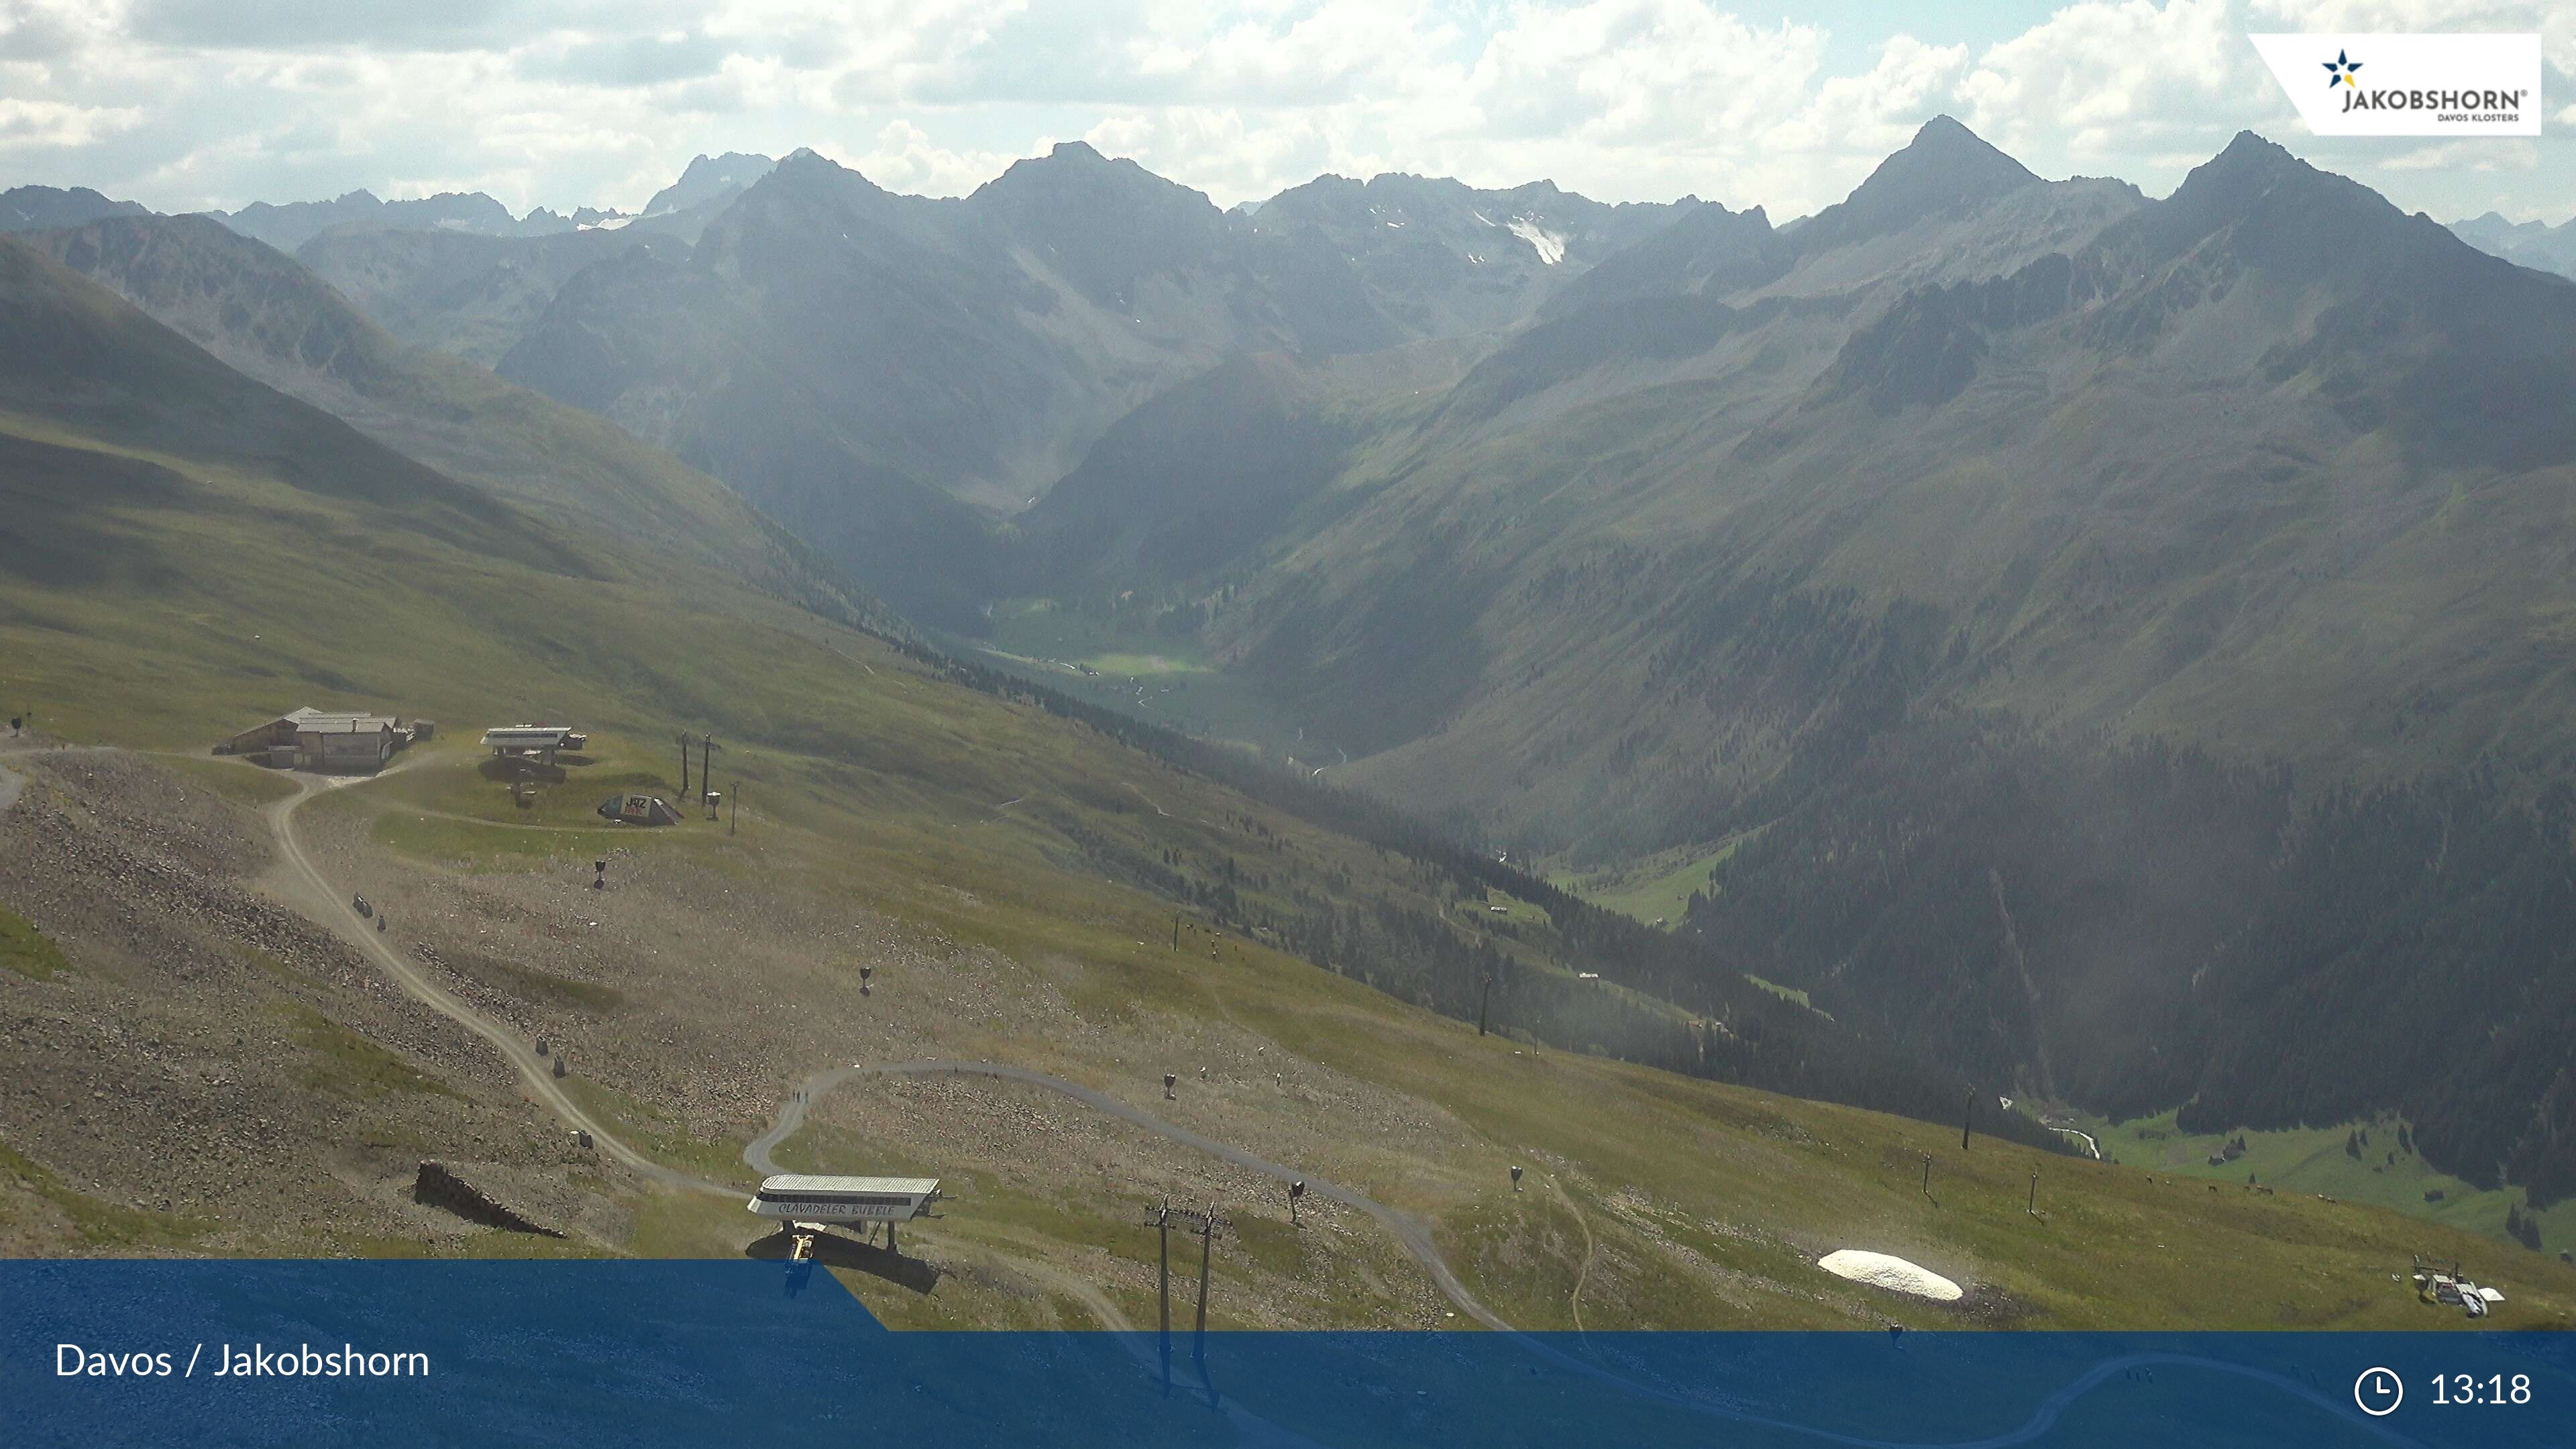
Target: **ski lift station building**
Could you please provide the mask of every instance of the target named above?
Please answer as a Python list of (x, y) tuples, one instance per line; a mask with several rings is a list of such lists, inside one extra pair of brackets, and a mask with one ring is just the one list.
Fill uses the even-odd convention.
[(487, 728), (480, 742), (501, 758), (531, 757), (550, 762), (558, 752), (577, 754), (586, 748), (588, 741), (586, 734), (565, 726), (539, 725), (513, 725)]
[(237, 734), (215, 747), (217, 753), (249, 756), (276, 767), (338, 773), (371, 773), (381, 769), (413, 736), (392, 717), (352, 711), (320, 711), (306, 705)]
[(904, 1222), (924, 1215), (939, 1196), (938, 1179), (850, 1176), (789, 1175), (767, 1176), (747, 1208), (755, 1214), (776, 1219), (822, 1223), (845, 1222)]

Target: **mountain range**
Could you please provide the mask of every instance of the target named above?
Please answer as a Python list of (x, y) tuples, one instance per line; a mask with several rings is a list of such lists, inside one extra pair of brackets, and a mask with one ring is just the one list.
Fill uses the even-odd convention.
[(2537, 220), (2516, 224), (2491, 211), (2473, 219), (2452, 223), (2449, 229), (2476, 248), (2529, 267), (2576, 279), (2576, 218), (2553, 226)]
[[(1339, 777), (1532, 854), (1575, 862), (1697, 858), (1686, 924), (1843, 1018), (2054, 1099), (2127, 1114), (2185, 1105), (2187, 1126), (2286, 1125), (2402, 1108), (2432, 1152), (2480, 1180), (2576, 1185), (2576, 1156), (2554, 1110), (2576, 1057), (2504, 1022), (2576, 1027), (2565, 807), (2539, 803), (2576, 773), (2576, 680), (2564, 621), (2576, 615), (2576, 285), (2501, 260), (2247, 134), (2158, 201), (2114, 181), (2041, 181), (1954, 123), (1936, 120), (1841, 203), (1795, 226), (1705, 207), (1601, 264), (1473, 351), (1268, 360), (1215, 372), (1128, 417), (1024, 519), (1026, 588), (1150, 636), (1188, 642), (1271, 697)], [(2363, 900), (2345, 895), (2361, 860), (2390, 863)], [(2475, 868), (2443, 850), (2452, 833), (2479, 839)]]
[[(166, 744), (219, 728), (285, 692), (455, 719), (576, 710), (597, 730), (581, 766), (594, 782), (554, 802), (516, 870), (595, 845), (624, 861), (658, 848), (583, 825), (600, 786), (668, 788), (651, 772), (672, 724), (691, 721), (726, 738), (728, 779), (756, 782), (741, 870), (778, 871), (781, 859), (838, 913), (887, 897), (854, 894), (844, 873), (854, 850), (871, 863), (868, 891), (954, 896), (958, 870), (998, 896), (1042, 888), (1092, 908), (1176, 905), (1337, 990), (1343, 974), (1460, 1020), (1493, 1001), (1519, 1035), (1687, 1074), (1946, 1118), (1963, 1085), (1712, 966), (1694, 943), (1589, 906), (1381, 806), (871, 632), (874, 618), (785, 575), (792, 548), (770, 553), (769, 526), (705, 477), (600, 440), (608, 426), (455, 361), (404, 348), (275, 251), (198, 217), (113, 217), (69, 230), (0, 238), (0, 630), (17, 696), (64, 738), (128, 730), (139, 743)], [(470, 745), (420, 762), (452, 780), (453, 800), (509, 813), (471, 830), (511, 832), (508, 774)], [(981, 823), (1002, 786), (1043, 792), (1001, 832), (953, 833)], [(1467, 918), (1463, 905), (1503, 891), (1536, 904), (1517, 922)], [(2029, 1144), (2051, 1141), (2035, 1123), (2004, 1117), (1988, 1133)], [(1575, 966), (1637, 973), (1635, 987), (1585, 985)], [(746, 557), (783, 559), (768, 578), (747, 578)], [(1374, 880), (1363, 862), (1396, 863), (1402, 884)], [(543, 478), (519, 470), (541, 453), (562, 468)], [(1051, 906), (1040, 950), (1066, 939)]]
[[(1542, 183), (1501, 191), (1419, 176), (1324, 177), (1255, 206), (1222, 212), (1200, 194), (1071, 142), (956, 201), (897, 196), (818, 156), (701, 155), (635, 217), (511, 213), (480, 192), (387, 203), (369, 194), (208, 214), (231, 230), (289, 252), (392, 335), (495, 368), (503, 377), (599, 414), (719, 478), (920, 619), (969, 629), (1008, 568), (1006, 516), (1046, 492), (1121, 415), (1210, 366), (1267, 351), (1333, 356), (1478, 335), (1528, 316), (1572, 278), (1700, 205), (1604, 205)], [(86, 203), (25, 188), (27, 227), (76, 225), (109, 214), (105, 197)]]
[[(1477, 355), (1283, 359), (1130, 417), (1027, 517), (1033, 588), (1075, 594), (1116, 585), (1226, 594), (1203, 633), (1225, 659), (1301, 703), (1301, 723), (1366, 758), (1353, 775), (1427, 808), (1465, 807), (1539, 848), (1652, 849), (1689, 833), (1682, 777), (1724, 795), (1763, 777), (1816, 721), (1787, 697), (1748, 710), (1726, 642), (1751, 589), (1835, 603), (1852, 625), (1930, 630), (1939, 698), (1954, 708), (2006, 708), (2056, 727), (2178, 734), (2329, 771), (2413, 769), (2494, 750), (2528, 768), (2565, 768), (2572, 737), (2522, 689), (2549, 688), (2550, 608), (2562, 589), (2546, 500), (2576, 452), (2576, 424), (2549, 403), (2573, 377), (2566, 327), (2576, 288), (2499, 262), (2248, 135), (2157, 202), (2118, 182), (2042, 182), (1951, 123), (1935, 123), (1840, 204), (1793, 228), (1705, 207), (1565, 287), (1529, 324), (1488, 338)], [(1118, 529), (1240, 496), (1272, 523), (1212, 532), (1196, 554), (1117, 552)], [(2446, 601), (2464, 626), (2340, 644), (2336, 620), (2381, 588)], [(1227, 407), (1250, 427), (1310, 441), (1224, 457)], [(2492, 551), (2473, 591), (2442, 583), (2479, 549)], [(2410, 705), (2365, 714), (2346, 708), (2362, 690)]]
[(0, 232), (20, 232), (79, 225), (108, 215), (150, 215), (148, 209), (135, 202), (114, 200), (87, 188), (57, 188), (42, 186), (19, 186), (0, 193)]
[(1244, 217), (1124, 161), (1069, 142), (957, 200), (898, 196), (809, 151), (787, 157), (711, 221), (686, 259), (633, 253), (576, 275), (496, 368), (503, 376), (607, 416), (721, 478), (926, 622), (968, 628), (996, 587), (989, 521), (1046, 492), (1117, 419), (1159, 393), (1229, 359), (1268, 351), (1342, 355), (1466, 333), (1526, 314), (1555, 275), (1579, 270), (1626, 235), (1644, 233), (1664, 209), (1602, 206), (1546, 188), (1494, 194), (1406, 177), (1302, 187)]
[(542, 206), (516, 218), (498, 201), (483, 193), (442, 193), (425, 198), (384, 201), (364, 189), (329, 200), (283, 204), (254, 203), (233, 212), (206, 213), (233, 230), (289, 252), (327, 231), (343, 228), (416, 228), (488, 236), (535, 236), (570, 231), (609, 217), (586, 208), (566, 217)]
[(336, 416), (396, 452), (598, 539), (652, 540), (657, 552), (727, 571), (753, 585), (846, 618), (866, 616), (876, 607), (867, 594), (724, 486), (595, 418), (509, 384), (467, 361), (393, 338), (293, 259), (202, 217), (117, 216), (27, 236), (32, 248), (106, 286), (243, 375)]
[[(0, 1243), (15, 1255), (521, 1256), (528, 1252), (737, 1261), (764, 1226), (698, 1188), (756, 1185), (740, 1147), (817, 1061), (1007, 1063), (1144, 1110), (1179, 1069), (1187, 1139), (1113, 1150), (1048, 1096), (1037, 1131), (1015, 1084), (997, 1106), (878, 1113), (900, 1136), (819, 1118), (788, 1151), (790, 1168), (928, 1164), (974, 1190), (904, 1245), (937, 1279), (855, 1275), (869, 1311), (896, 1328), (1119, 1326), (1152, 1289), (1156, 1249), (1132, 1224), (1162, 1192), (1216, 1191), (1247, 1230), (1212, 1247), (1225, 1324), (1440, 1331), (1477, 1308), (1526, 1330), (1956, 1328), (2403, 1327), (2424, 1309), (2378, 1284), (2412, 1250), (2516, 1286), (2494, 1322), (2537, 1329), (2567, 1322), (2576, 1274), (2457, 1221), (2411, 1222), (2382, 1210), (2433, 1178), (2420, 1166), (2367, 1202), (2204, 1195), (2151, 1162), (2122, 1169), (2051, 1154), (2063, 1137), (1976, 1091), (1973, 1146), (1959, 1132), (1969, 1081), (1730, 970), (1715, 946), (1590, 904), (1369, 800), (919, 645), (852, 628), (737, 577), (739, 507), (663, 517), (650, 501), (718, 488), (576, 410), (510, 392), (370, 329), (288, 256), (198, 218), (121, 217), (0, 242), (0, 615), (12, 712), (33, 708), (0, 858), (7, 1099), (0, 1123)], [(397, 712), (425, 732), (396, 769), (331, 790), (203, 750), (289, 701)], [(1210, 1182), (1203, 1143), (1399, 1196), (1440, 1254), (1409, 1249), (1345, 1204), (1290, 1206), (1271, 1179)], [(1815, 1247), (1861, 1233), (1971, 1284), (1973, 1319), (1820, 1272)], [(715, 736), (727, 821), (603, 828), (601, 793), (690, 797), (670, 755), (674, 730)], [(579, 720), (586, 746), (544, 769), (489, 759), (475, 725), (531, 717)], [(527, 1088), (539, 1039), (576, 1109)], [(484, 456), (433, 426), (450, 406), (506, 456)], [(2085, 1253), (2023, 1215), (2034, 1170), (2050, 1225), (2084, 1227)], [(417, 1191), (424, 1160), (475, 1186), (470, 1200)], [(660, 481), (626, 494), (603, 469), (652, 467)], [(361, 891), (373, 924), (331, 929)], [(512, 475), (554, 456), (562, 478)]]
[(2408, 1115), (2428, 1157), (2474, 1181), (2576, 1196), (2576, 932), (2565, 786), (2575, 774), (2576, 286), (2534, 265), (2564, 230), (2433, 224), (2248, 133), (2156, 200), (2115, 179), (2048, 180), (1942, 117), (1837, 204), (1789, 224), (1712, 203), (1606, 207), (1542, 183), (1501, 191), (1406, 175), (1320, 180), (1237, 210), (1076, 142), (950, 200), (895, 195), (819, 155), (706, 158), (626, 225), (516, 236), (450, 197), (427, 225), (323, 222), (289, 256), (203, 222), (102, 213), (105, 200), (9, 194), (21, 215), (63, 218), (36, 243), (253, 375), (553, 521), (604, 535), (697, 520), (699, 561), (866, 612), (869, 594), (971, 646), (998, 600), (1039, 599), (1108, 641), (1201, 658), (1299, 737), (1302, 760), (1512, 855), (1580, 866), (1686, 861), (1682, 966), (1655, 965), (1654, 990), (1687, 1001), (1674, 971), (1747, 969), (1877, 1039), (2075, 1110), (2183, 1113), (2199, 1129)]
[(714, 157), (696, 155), (676, 181), (653, 195), (638, 214), (618, 225), (666, 231), (694, 244), (705, 223), (776, 166), (776, 159), (762, 155), (730, 152)]

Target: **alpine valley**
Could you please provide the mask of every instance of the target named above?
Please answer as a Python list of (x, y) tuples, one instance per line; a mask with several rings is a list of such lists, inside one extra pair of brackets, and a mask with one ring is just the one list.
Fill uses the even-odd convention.
[[(0, 192), (0, 318), (14, 328), (0, 431), (25, 496), (4, 619), (49, 683), (180, 739), (159, 700), (245, 711), (278, 680), (374, 703), (397, 691), (346, 657), (409, 658), (457, 710), (575, 698), (608, 720), (635, 789), (656, 784), (669, 728), (721, 722), (806, 835), (784, 879), (816, 885), (854, 859), (917, 947), (1034, 961), (1088, 1023), (1058, 1040), (1069, 1072), (1144, 1028), (1098, 1002), (1113, 974), (1213, 1035), (1244, 1029), (1218, 993), (1125, 961), (1196, 911), (1270, 970), (1257, 1011), (1312, 1026), (1298, 1049), (1367, 1077), (1397, 1021), (1457, 1028), (1502, 1000), (1527, 1051), (1598, 1057), (1955, 1128), (1965, 1094), (2023, 1151), (2082, 1141), (2134, 1167), (2295, 1186), (2554, 1251), (2576, 1242), (2576, 290), (2566, 226), (2434, 221), (2245, 133), (2159, 198), (2116, 178), (2049, 179), (1940, 117), (1838, 203), (1791, 221), (1713, 201), (1605, 205), (1540, 181), (1500, 190), (1418, 175), (1326, 176), (1237, 208), (1076, 142), (955, 198), (898, 195), (819, 154), (701, 156), (640, 210), (512, 211), (482, 193), (386, 201), (368, 193), (176, 217), (80, 189)], [(348, 648), (252, 647), (244, 576), (282, 577), (321, 531), (380, 544), (403, 607), (373, 605), (362, 569), (305, 581)], [(381, 844), (517, 826), (467, 810), (463, 767), (349, 834)], [(622, 1121), (686, 1096), (696, 1122), (741, 1128), (749, 1089), (702, 1074), (677, 1087), (637, 1067)], [(225, 642), (180, 650), (98, 600), (124, 567), (171, 606)], [(1430, 1072), (1392, 1091), (1506, 1131)], [(689, 985), (732, 1031), (762, 998)], [(1847, 1190), (1839, 1178), (1777, 1208), (1784, 1223)], [(1651, 1157), (1645, 1115), (1597, 1129)], [(2032, 1266), (2027, 1301), (2082, 1300)], [(722, 1134), (668, 1125), (672, 1161)], [(778, 929), (824, 931), (802, 896)]]

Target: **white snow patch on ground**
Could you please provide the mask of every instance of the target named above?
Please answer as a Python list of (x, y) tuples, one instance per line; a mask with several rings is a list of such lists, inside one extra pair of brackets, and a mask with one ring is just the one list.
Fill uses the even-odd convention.
[(2096, 1141), (2090, 1134), (2077, 1129), (2054, 1127), (2050, 1130), (2078, 1139), (2082, 1142), (2086, 1155), (2098, 1161), (2102, 1155)]
[(1956, 1301), (1963, 1297), (1963, 1290), (1952, 1281), (1899, 1257), (1868, 1251), (1847, 1249), (1830, 1253), (1819, 1261), (1819, 1266), (1832, 1274), (1885, 1289), (1943, 1302)]
[(1565, 254), (1565, 238), (1547, 232), (1529, 220), (1515, 220), (1509, 224), (1508, 230), (1531, 245), (1544, 265), (1555, 265), (1562, 261)]

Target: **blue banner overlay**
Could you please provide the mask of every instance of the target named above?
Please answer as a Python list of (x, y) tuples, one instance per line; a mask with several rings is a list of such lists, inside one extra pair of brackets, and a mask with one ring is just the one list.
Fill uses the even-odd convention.
[(2373, 1335), (1941, 1333), (1768, 1334), (1223, 1333), (1173, 1336), (1168, 1388), (1155, 1334), (886, 1332), (833, 1277), (765, 1262), (458, 1262), (0, 1261), (0, 1445), (676, 1445), (880, 1443), (897, 1434), (928, 1444), (1457, 1446), (1682, 1445), (2562, 1445), (2576, 1442), (2576, 1338), (2458, 1331)]

